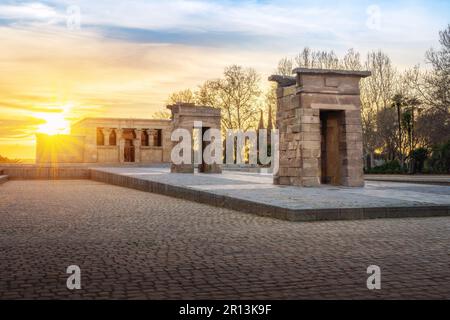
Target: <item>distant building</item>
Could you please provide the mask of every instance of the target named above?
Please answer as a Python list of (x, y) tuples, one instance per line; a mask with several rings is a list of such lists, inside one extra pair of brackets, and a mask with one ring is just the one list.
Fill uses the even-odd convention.
[(90, 118), (86, 118), (72, 125), (70, 135), (56, 135), (36, 134), (36, 163), (155, 163), (170, 162), (170, 155), (172, 144), (170, 138), (172, 129), (170, 120), (146, 119)]

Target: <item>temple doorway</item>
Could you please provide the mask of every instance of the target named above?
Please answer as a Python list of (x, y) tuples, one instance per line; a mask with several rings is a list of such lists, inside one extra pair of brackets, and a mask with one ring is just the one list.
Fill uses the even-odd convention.
[(135, 152), (134, 139), (136, 138), (134, 130), (130, 129), (124, 129), (123, 135), (124, 141), (124, 162), (135, 162)]
[(337, 185), (341, 184), (341, 172), (340, 141), (341, 130), (340, 129), (341, 120), (343, 116), (343, 111), (320, 111), (321, 137), (321, 184), (328, 184)]
[(205, 147), (211, 142), (205, 141), (204, 142), (205, 132), (211, 128), (207, 127), (202, 127), (202, 133), (201, 150), (202, 158), (201, 156), (202, 161), (201, 162), (198, 166), (198, 172), (202, 173), (209, 172), (209, 165), (205, 163), (204, 154)]
[(125, 141), (124, 152), (124, 162), (135, 162), (135, 152), (133, 142), (134, 141), (130, 139), (126, 139)]

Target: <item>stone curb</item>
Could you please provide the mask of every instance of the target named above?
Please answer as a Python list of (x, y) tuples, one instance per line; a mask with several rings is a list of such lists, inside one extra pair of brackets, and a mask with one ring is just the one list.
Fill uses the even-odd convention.
[(366, 181), (372, 181), (389, 182), (402, 183), (415, 184), (436, 185), (446, 186), (450, 186), (450, 181), (427, 180), (404, 180), (392, 178), (383, 178), (367, 177), (367, 176), (363, 178)]
[(10, 180), (44, 180), (85, 179), (90, 179), (90, 168), (74, 167), (46, 167), (32, 166), (30, 167), (2, 167), (3, 174), (8, 175)]

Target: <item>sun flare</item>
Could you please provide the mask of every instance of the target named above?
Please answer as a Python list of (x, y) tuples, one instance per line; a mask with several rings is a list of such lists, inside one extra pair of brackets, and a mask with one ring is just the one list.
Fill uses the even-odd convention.
[(69, 123), (62, 114), (39, 114), (38, 118), (45, 120), (45, 123), (38, 126), (37, 132), (47, 134), (49, 135), (66, 134), (70, 133), (70, 125)]

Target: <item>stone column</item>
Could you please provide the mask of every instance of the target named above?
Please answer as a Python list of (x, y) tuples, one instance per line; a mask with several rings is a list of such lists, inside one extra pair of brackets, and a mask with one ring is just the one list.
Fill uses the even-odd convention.
[(105, 146), (109, 146), (109, 138), (111, 131), (111, 129), (109, 128), (103, 128), (102, 130), (104, 138), (104, 144)]
[(119, 161), (120, 163), (124, 163), (124, 155), (125, 141), (123, 137), (123, 129), (116, 129), (116, 138), (118, 139), (119, 155)]
[(147, 133), (148, 139), (148, 146), (149, 146), (153, 147), (154, 145), (154, 140), (153, 136), (154, 132), (154, 129), (148, 129), (144, 131)]
[(141, 134), (142, 130), (138, 129), (134, 129), (135, 137), (136, 137), (133, 142), (134, 148), (134, 153), (135, 161), (133, 162), (139, 163), (141, 159)]

